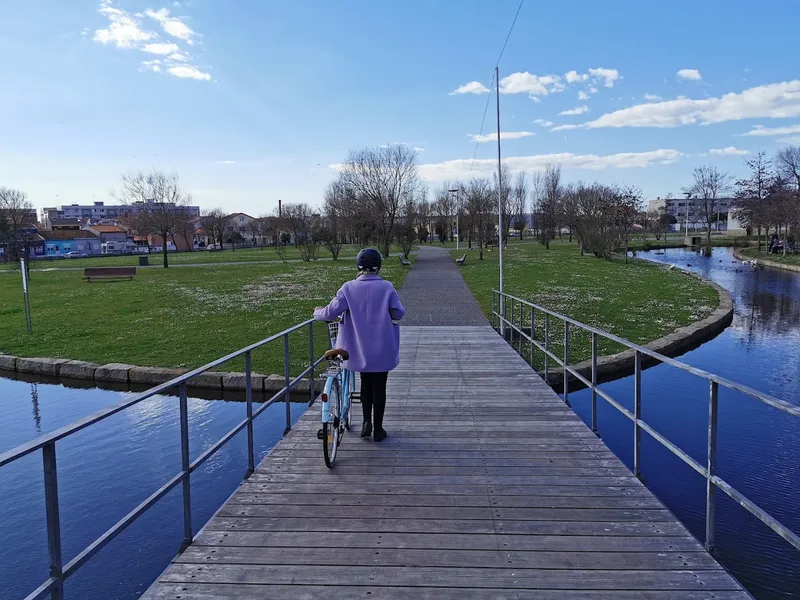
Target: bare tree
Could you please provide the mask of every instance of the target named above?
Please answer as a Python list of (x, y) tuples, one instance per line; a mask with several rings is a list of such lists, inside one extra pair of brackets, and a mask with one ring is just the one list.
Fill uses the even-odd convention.
[(704, 165), (693, 169), (693, 183), (683, 189), (685, 193), (690, 193), (695, 199), (699, 209), (700, 215), (706, 226), (706, 253), (710, 255), (711, 243), (711, 230), (713, 222), (717, 215), (718, 200), (730, 189), (731, 176), (726, 172), (720, 172), (715, 165)]
[[(175, 237), (176, 235), (182, 239), (188, 251), (194, 251), (195, 220), (186, 206), (175, 207), (179, 214), (176, 223), (174, 233), (172, 234), (173, 242), (177, 249), (177, 243), (175, 243)], [(186, 201), (187, 205), (191, 205), (192, 201), (191, 195), (187, 193)]]
[(435, 216), (435, 221), (434, 230), (442, 244), (448, 239), (452, 239), (452, 221), (455, 215), (456, 203), (453, 194), (450, 190), (455, 188), (451, 187), (450, 182), (446, 182), (435, 191), (435, 197), (431, 207), (432, 211)]
[(228, 225), (227, 213), (219, 208), (215, 208), (205, 212), (201, 219), (201, 223), (211, 238), (212, 244), (219, 244), (221, 250), (223, 247), (223, 242)]
[(761, 250), (761, 238), (762, 228), (769, 226), (767, 204), (766, 200), (775, 181), (776, 177), (772, 169), (771, 161), (767, 160), (764, 152), (758, 152), (754, 158), (745, 161), (750, 173), (748, 177), (735, 181), (735, 201), (731, 211), (736, 218), (740, 220), (748, 230), (757, 229), (758, 250)]
[(314, 233), (314, 218), (312, 209), (307, 203), (298, 203), (294, 204), (288, 203), (283, 206), (282, 213), (283, 221), (294, 239), (295, 246), (299, 249), (300, 253), (301, 259), (307, 262), (318, 259), (318, 245)]
[(521, 241), (523, 233), (527, 225), (526, 217), (528, 201), (528, 190), (527, 181), (525, 173), (520, 172), (515, 180), (511, 193), (511, 198), (513, 218), (513, 226), (517, 233)]
[(555, 236), (562, 219), (561, 214), (561, 166), (546, 165), (542, 178), (542, 190), (539, 202), (540, 232), (540, 241), (549, 250), (549, 243)]
[(420, 198), (416, 211), (417, 215), (417, 221), (416, 225), (418, 238), (422, 243), (432, 238), (430, 227), (431, 225), (432, 206), (426, 195)]
[(472, 233), (479, 249), (479, 259), (483, 261), (485, 248), (489, 245), (494, 236), (494, 229), (495, 225), (493, 209), (493, 200), (496, 196), (489, 181), (483, 178), (474, 178), (466, 184), (465, 201), (465, 213), (470, 224)]
[(325, 190), (324, 211), (324, 218), (323, 225), (316, 234), (331, 254), (333, 259), (337, 260), (344, 243), (345, 233), (345, 216), (350, 199), (348, 197), (348, 191), (342, 184), (337, 180), (330, 183)]
[(351, 151), (340, 170), (339, 178), (342, 183), (351, 193), (368, 207), (368, 213), (375, 219), (374, 225), (381, 251), (385, 257), (389, 255), (396, 220), (403, 204), (409, 198), (416, 198), (422, 185), (416, 165), (417, 152), (405, 145), (398, 144), (377, 148), (367, 148)]
[(264, 221), (256, 218), (250, 221), (247, 225), (247, 231), (250, 237), (252, 246), (260, 245), (263, 249), (263, 241)]
[(788, 146), (778, 151), (776, 158), (776, 167), (778, 172), (784, 179), (792, 182), (796, 193), (800, 195), (800, 146)]
[(184, 207), (188, 204), (188, 196), (181, 188), (178, 175), (174, 173), (168, 174), (158, 168), (148, 172), (141, 172), (123, 175), (121, 192), (112, 194), (116, 199), (129, 207), (133, 214), (133, 221), (139, 234), (159, 236), (162, 242), (163, 264), (164, 268), (168, 268), (168, 239), (175, 234), (179, 221), (185, 217)]
[(407, 259), (417, 239), (416, 224), (418, 218), (417, 213), (418, 202), (412, 197), (408, 197), (403, 204), (396, 226), (396, 236), (397, 242), (405, 258)]
[(542, 172), (536, 170), (531, 177), (530, 195), (532, 222), (532, 232), (535, 238), (539, 236), (541, 216), (540, 215), (540, 209), (544, 192), (544, 178)]
[(26, 229), (35, 226), (36, 220), (32, 204), (28, 201), (25, 193), (19, 190), (0, 186), (0, 246), (5, 247), (9, 260), (17, 260), (28, 255), (30, 248), (27, 240)]

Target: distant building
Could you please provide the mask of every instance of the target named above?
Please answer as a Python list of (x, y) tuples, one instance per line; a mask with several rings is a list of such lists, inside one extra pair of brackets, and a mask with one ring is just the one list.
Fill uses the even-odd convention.
[(101, 241), (98, 235), (88, 231), (74, 230), (42, 230), (38, 233), (44, 240), (44, 256), (49, 257), (56, 257), (63, 256), (71, 252), (77, 252), (84, 253), (88, 255), (97, 255), (101, 254)]
[[(669, 215), (675, 218), (677, 222), (673, 227), (674, 231), (683, 230), (688, 226), (688, 230), (697, 230), (707, 227), (704, 201), (700, 198), (659, 198), (648, 201), (648, 213), (654, 214), (663, 210)], [(713, 220), (712, 229), (716, 231), (724, 231), (728, 230), (729, 214), (735, 201), (733, 197), (716, 198), (714, 208), (715, 215)]]
[[(52, 221), (63, 219), (76, 219), (85, 223), (112, 224), (127, 215), (135, 214), (142, 210), (151, 210), (159, 204), (153, 201), (139, 202), (128, 205), (106, 205), (102, 200), (88, 205), (75, 204), (44, 208), (41, 211), (40, 221), (46, 230), (52, 228)], [(198, 217), (201, 213), (198, 205), (181, 207), (191, 218)]]

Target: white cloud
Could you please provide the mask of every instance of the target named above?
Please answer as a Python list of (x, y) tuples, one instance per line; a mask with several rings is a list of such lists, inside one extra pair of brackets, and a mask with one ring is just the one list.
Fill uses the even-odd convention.
[(421, 153), (425, 151), (425, 149), (421, 147), (415, 147), (412, 149), (416, 152)]
[[(623, 153), (601, 156), (593, 154), (577, 155), (570, 153), (548, 154), (505, 158), (503, 162), (512, 172), (542, 170), (547, 164), (559, 164), (565, 169), (576, 169), (599, 170), (610, 168), (643, 168), (655, 164), (672, 164), (685, 155), (675, 149), (659, 149), (653, 151), (634, 153)], [(420, 165), (420, 172), (423, 178), (432, 181), (455, 180), (473, 176), (491, 176), (497, 169), (496, 159), (459, 159), (438, 163)]]
[(732, 146), (727, 146), (729, 147), (710, 149), (709, 151), (711, 155), (720, 155), (739, 156), (748, 155), (749, 151)]
[(676, 74), (678, 79), (699, 81), (703, 79), (698, 69), (680, 69)]
[(469, 94), (481, 94), (488, 93), (490, 90), (481, 83), (477, 81), (472, 81), (459, 87), (448, 95)]
[(227, 165), (230, 164), (234, 164), (237, 162), (233, 160), (219, 160), (221, 161), (216, 161), (216, 164), (223, 164)]
[(561, 111), (558, 115), (570, 116), (583, 114), (589, 111), (589, 108), (584, 105), (582, 106), (578, 106), (568, 110)]
[(111, 0), (104, 0), (97, 11), (109, 19), (110, 25), (105, 29), (99, 29), (94, 32), (93, 40), (103, 44), (112, 44), (119, 48), (133, 48), (144, 42), (154, 39), (156, 35), (152, 32), (142, 29), (139, 22), (134, 15), (113, 6)]
[(760, 125), (756, 125), (751, 131), (743, 134), (738, 134), (741, 136), (774, 136), (785, 135), (800, 134), (800, 124), (790, 126), (773, 128), (766, 128)]
[[(534, 132), (524, 131), (500, 131), (500, 139), (519, 139), (536, 135)], [(478, 135), (471, 135), (471, 141), (479, 143), (493, 142), (497, 140), (497, 132)]]
[(589, 88), (589, 92), (590, 94), (594, 94), (598, 93), (598, 89), (596, 87), (592, 86)]
[(583, 91), (579, 91), (578, 95), (578, 99), (584, 101), (589, 99), (589, 95), (585, 92)]
[(566, 73), (564, 77), (568, 83), (574, 83), (588, 79), (588, 74), (579, 74), (574, 70), (573, 70)]
[(600, 68), (590, 68), (588, 71), (591, 76), (596, 79), (602, 79), (604, 82), (604, 86), (609, 88), (613, 87), (616, 81), (622, 78), (616, 69)]
[(663, 98), (657, 95), (647, 93), (643, 95), (645, 100), (650, 102), (661, 101), (662, 99)]
[(140, 71), (148, 71), (167, 74), (181, 78), (189, 78), (199, 80), (211, 80), (210, 75), (191, 63), (192, 57), (176, 43), (160, 41), (157, 32), (142, 28), (142, 20), (146, 15), (159, 22), (166, 33), (189, 44), (193, 43), (193, 38), (198, 35), (187, 26), (180, 18), (172, 17), (167, 9), (163, 8), (157, 11), (150, 9), (143, 13), (130, 13), (113, 6), (113, 0), (103, 0), (98, 11), (110, 20), (109, 28), (96, 30), (93, 39), (102, 44), (112, 44), (118, 48), (137, 50), (147, 54), (165, 57), (160, 60), (145, 60), (140, 63)]
[(143, 46), (142, 49), (143, 51), (148, 53), (160, 55), (166, 55), (175, 53), (180, 51), (180, 47), (173, 43), (153, 43)]
[(194, 39), (197, 35), (181, 18), (170, 16), (170, 11), (164, 7), (156, 11), (149, 9), (145, 11), (145, 15), (159, 22), (165, 33), (174, 37), (182, 40), (191, 45), (194, 43)]
[(540, 119), (536, 119), (532, 122), (535, 124), (539, 124), (543, 127), (549, 127), (553, 125), (553, 122), (552, 122), (548, 120)]
[(800, 116), (800, 80), (791, 81), (753, 87), (738, 93), (730, 93), (720, 97), (713, 97), (696, 100), (681, 97), (674, 100), (636, 105), (605, 114), (594, 120), (584, 123), (581, 127), (592, 129), (601, 128), (644, 127), (667, 128), (698, 124), (704, 125), (753, 118), (788, 118)]
[(511, 94), (526, 93), (533, 97), (547, 95), (550, 93), (563, 91), (565, 88), (560, 76), (554, 75), (548, 75), (540, 76), (526, 72), (514, 73), (500, 80), (500, 93), (507, 94)]
[(196, 67), (192, 65), (174, 65), (167, 68), (167, 72), (172, 75), (181, 78), (189, 78), (199, 80), (210, 80), (212, 75), (201, 71)]
[(572, 124), (565, 124), (563, 125), (557, 126), (551, 129), (550, 131), (561, 131), (577, 129), (581, 126), (580, 125)]

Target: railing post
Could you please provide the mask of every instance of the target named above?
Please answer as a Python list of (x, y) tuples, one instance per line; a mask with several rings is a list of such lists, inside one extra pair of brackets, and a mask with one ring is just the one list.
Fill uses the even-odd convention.
[(510, 338), (509, 343), (513, 350), (514, 344), (514, 315), (515, 311), (514, 310), (514, 301), (512, 297), (511, 301), (510, 322)]
[[(549, 317), (549, 313), (545, 313), (545, 333), (544, 331), (545, 338), (544, 342), (545, 346), (545, 350), (549, 351), (550, 349)], [(545, 383), (549, 383), (549, 354), (545, 351), (544, 362), (544, 367)]]
[(285, 436), (291, 429), (291, 417), (290, 396), (290, 392), (289, 388), (290, 382), (289, 343), (288, 333), (283, 336), (284, 338), (284, 387), (285, 389), (284, 394), (286, 422), (284, 433)]
[(315, 362), (314, 339), (313, 320), (309, 324), (309, 359), (310, 361), (309, 366), (311, 367), (310, 376), (310, 405), (315, 401), (315, 370), (313, 366)]
[(531, 304), (531, 313), (530, 346), (530, 365), (533, 370), (535, 368), (534, 363), (534, 352), (535, 346), (534, 342), (535, 336), (535, 309)]
[(713, 482), (716, 468), (717, 438), (718, 394), (718, 385), (716, 381), (711, 381), (710, 384), (707, 464), (706, 507), (706, 524), (705, 547), (710, 552), (714, 550), (715, 544), (715, 506), (716, 486)]
[(591, 391), (591, 428), (593, 432), (597, 432), (597, 393), (596, 389), (597, 381), (597, 368), (598, 346), (598, 337), (596, 333), (592, 332), (591, 343), (591, 382), (592, 386)]
[(247, 426), (247, 439), (248, 467), (247, 476), (251, 475), (255, 469), (254, 440), (253, 411), (252, 376), (251, 359), (251, 351), (245, 352), (245, 376), (246, 398)]
[(567, 368), (569, 361), (569, 322), (564, 321), (564, 339), (563, 370), (563, 395), (565, 403), (569, 404), (568, 395), (568, 372)]
[(496, 294), (496, 293), (493, 289), (492, 294), (492, 298), (491, 321), (491, 325), (496, 332), (498, 330), (495, 326), (496, 300), (495, 302)]
[(184, 537), (182, 549), (186, 548), (191, 544), (193, 536), (192, 528), (191, 507), (190, 461), (189, 450), (188, 407), (187, 389), (186, 383), (184, 382), (179, 384), (180, 409), (180, 426), (182, 470), (183, 511), (184, 523)]
[(61, 537), (58, 490), (56, 455), (55, 442), (49, 442), (43, 448), (43, 463), (46, 518), (50, 577), (56, 580), (57, 584), (51, 591), (51, 600), (63, 600), (63, 583)]
[(640, 458), (641, 446), (641, 431), (640, 427), (641, 411), (641, 353), (637, 350), (635, 351), (634, 396), (634, 426), (633, 469), (633, 474), (638, 477), (641, 472), (641, 462)]

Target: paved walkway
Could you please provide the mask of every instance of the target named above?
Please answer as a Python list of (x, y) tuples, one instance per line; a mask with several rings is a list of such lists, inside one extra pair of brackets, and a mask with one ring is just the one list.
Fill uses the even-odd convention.
[(466, 326), (489, 325), (487, 320), (465, 282), (447, 249), (434, 246), (421, 245), (417, 253), (417, 258), (400, 291), (401, 300), (407, 310), (407, 316), (400, 322), (406, 326)]

